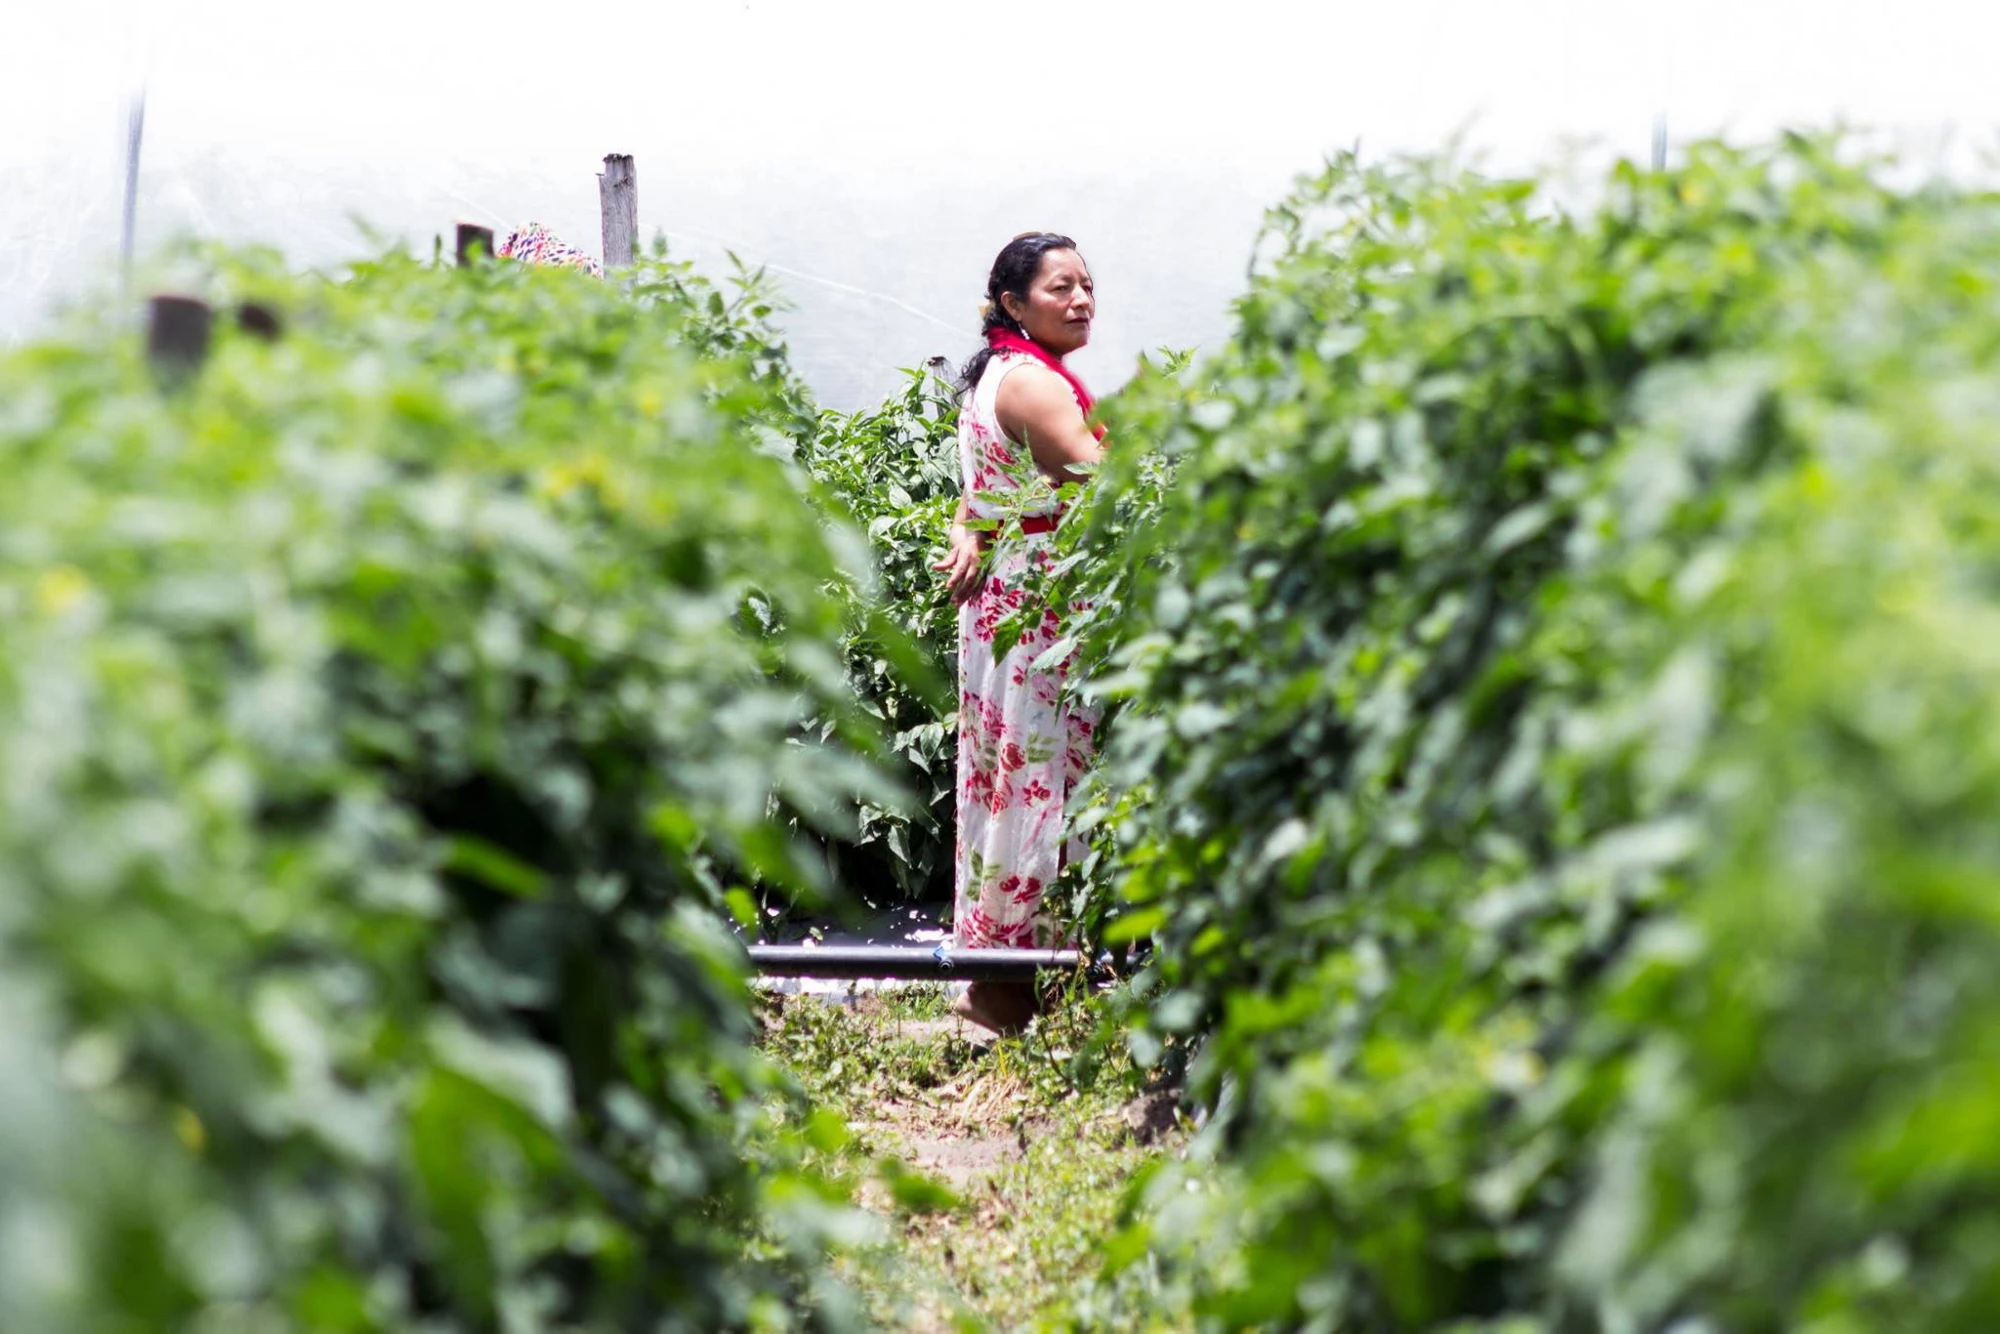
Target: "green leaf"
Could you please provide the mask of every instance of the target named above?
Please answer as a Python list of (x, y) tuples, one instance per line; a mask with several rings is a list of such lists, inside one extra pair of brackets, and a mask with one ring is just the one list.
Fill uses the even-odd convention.
[(519, 898), (539, 898), (546, 892), (547, 878), (544, 873), (520, 861), (499, 848), (473, 836), (460, 834), (452, 836), (445, 842), (444, 869), (464, 875), (490, 887)]
[(927, 1214), (959, 1210), (965, 1206), (965, 1200), (941, 1183), (927, 1176), (911, 1171), (895, 1158), (885, 1157), (877, 1160), (877, 1172), (888, 1189), (897, 1210), (903, 1213)]
[(1147, 939), (1157, 933), (1167, 920), (1166, 909), (1158, 907), (1146, 907), (1125, 914), (1114, 919), (1104, 931), (1104, 942), (1110, 945), (1130, 943)]

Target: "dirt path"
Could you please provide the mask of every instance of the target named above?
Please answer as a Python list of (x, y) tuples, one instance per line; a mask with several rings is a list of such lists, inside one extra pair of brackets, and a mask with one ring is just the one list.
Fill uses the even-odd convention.
[(1027, 1108), (1023, 1082), (980, 1061), (993, 1047), (992, 1034), (957, 1017), (887, 1021), (883, 1031), (892, 1040), (927, 1047), (962, 1050), (974, 1063), (951, 1078), (927, 1088), (919, 1087), (882, 1100), (871, 1109), (856, 1109), (850, 1121), (857, 1134), (916, 1169), (945, 1183), (961, 1196), (975, 1191), (1003, 1167), (1024, 1160), (1029, 1140), (1020, 1123)]
[[(1181, 1135), (1170, 1096), (1134, 1096), (1122, 1066), (1103, 1068), (1085, 1080), (1071, 1072), (1069, 1058), (1096, 1022), (1085, 1008), (1046, 1017), (1030, 1037), (993, 1042), (979, 1029), (945, 1014), (941, 995), (932, 1001), (870, 996), (850, 1005), (786, 998), (767, 1033), (765, 1048), (791, 1068), (814, 1101), (841, 1113), (854, 1137), (848, 1153), (860, 1179), (856, 1199), (889, 1225), (890, 1244), (850, 1260), (848, 1269), (880, 1325), (901, 1330), (1024, 1329), (1097, 1283), (1102, 1241), (1117, 1227), (1128, 1178), (1146, 1159), (1177, 1150)], [(911, 1174), (935, 1184), (911, 1191)]]

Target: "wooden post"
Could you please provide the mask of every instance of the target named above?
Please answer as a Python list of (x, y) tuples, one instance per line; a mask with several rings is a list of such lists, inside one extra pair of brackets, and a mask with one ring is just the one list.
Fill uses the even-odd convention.
[(603, 261), (606, 271), (631, 266), (635, 259), (637, 234), (636, 176), (633, 157), (629, 155), (611, 154), (604, 158), (605, 169), (599, 176), (602, 223)]
[(955, 377), (949, 360), (944, 355), (933, 355), (924, 363), (929, 379), (924, 385), (926, 403), (926, 415), (930, 421), (939, 421), (955, 405), (956, 397)]
[(156, 373), (171, 384), (188, 378), (205, 360), (210, 341), (211, 313), (208, 304), (196, 298), (173, 295), (155, 295), (149, 302), (147, 337), (147, 358)]
[(238, 328), (266, 342), (276, 342), (282, 331), (282, 323), (275, 310), (265, 304), (257, 302), (246, 302), (239, 305), (236, 314)]
[(472, 262), (479, 255), (489, 258), (494, 254), (494, 233), (492, 229), (474, 224), (461, 222), (457, 224), (455, 253), (457, 264), (462, 267)]

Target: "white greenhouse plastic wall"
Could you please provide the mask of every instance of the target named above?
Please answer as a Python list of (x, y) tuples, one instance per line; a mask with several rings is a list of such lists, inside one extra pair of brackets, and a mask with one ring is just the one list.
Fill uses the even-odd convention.
[(1249, 0), (1177, 7), (1170, 0), (952, 5), (929, 0), (689, 0), (635, 7), (356, 1), (331, 9), (246, 0), (74, 0), (9, 10), (0, 68), (0, 341), (27, 337), (63, 303), (117, 282), (128, 109), (143, 88), (146, 123), (136, 206), (142, 283), (173, 284), (151, 257), (176, 235), (276, 244), (299, 264), (332, 265), (396, 241), (424, 250), (461, 218), (500, 228), (535, 219), (593, 253), (599, 248), (595, 172), (607, 151), (636, 156), (642, 237), (664, 230), (673, 251), (719, 274), (726, 249), (773, 268), (794, 308), (784, 319), (799, 368), (829, 407), (861, 407), (897, 384), (896, 368), (972, 350), (985, 268), (1001, 243), (1023, 229), (1055, 228), (1077, 237), (1099, 282), (1100, 322), (1076, 366), (1100, 393), (1120, 384), (1143, 349), (1211, 342), (1222, 329), (1264, 207), (1331, 148), (1438, 149), (1456, 133), (1501, 170), (1544, 164), (1575, 143), (1644, 159), (1659, 115), (1674, 137), (1848, 122), (1930, 136), (1949, 130), (1954, 164), (1973, 164), (2000, 124), (2000, 81), (1990, 77), (2000, 9), (1945, 0), (1692, 0), (1671, 6), (1619, 0)]

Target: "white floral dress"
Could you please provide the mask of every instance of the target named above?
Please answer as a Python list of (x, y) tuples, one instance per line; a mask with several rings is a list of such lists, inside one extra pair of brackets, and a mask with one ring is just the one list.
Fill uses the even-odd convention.
[[(959, 611), (959, 726), (954, 944), (965, 948), (1052, 945), (1054, 931), (1040, 905), (1063, 863), (1066, 810), (1072, 792), (1093, 756), (1098, 712), (1062, 698), (1069, 662), (1038, 672), (1030, 668), (1060, 634), (1053, 608), (1001, 658), (992, 651), (997, 622), (1022, 607), (1024, 573), (1049, 559), (1049, 534), (1023, 532), (1017, 517), (1007, 517), (995, 535), (986, 577), (977, 596)], [(1054, 501), (1034, 505), (1033, 492), (1047, 492), (1027, 450), (1004, 437), (994, 412), (999, 385), (1008, 373), (1034, 359), (1026, 354), (997, 352), (961, 409), (958, 432), (963, 482), (972, 514), (988, 519), (1019, 513), (1023, 505), (1050, 513)]]

